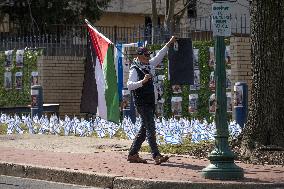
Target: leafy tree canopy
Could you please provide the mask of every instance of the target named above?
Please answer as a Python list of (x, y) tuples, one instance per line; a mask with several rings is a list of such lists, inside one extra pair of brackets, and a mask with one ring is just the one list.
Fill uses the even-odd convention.
[(102, 12), (101, 8), (105, 8), (107, 4), (110, 0), (96, 1), (98, 0), (33, 0), (11, 0), (9, 1), (0, 2), (0, 18), (4, 19), (8, 14), (10, 23), (16, 24), (20, 25), (22, 30), (28, 30), (43, 31), (48, 30), (48, 26), (52, 24), (80, 24), (84, 22), (84, 17), (93, 21), (98, 20)]

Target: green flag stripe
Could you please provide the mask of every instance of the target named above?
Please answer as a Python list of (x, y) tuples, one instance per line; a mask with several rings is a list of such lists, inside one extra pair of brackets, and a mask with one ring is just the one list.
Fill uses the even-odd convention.
[(105, 95), (107, 110), (107, 119), (116, 123), (120, 122), (119, 121), (119, 100), (117, 82), (116, 70), (115, 69), (114, 60), (113, 45), (109, 45), (109, 47), (106, 54), (104, 58), (103, 67), (104, 76), (105, 80)]

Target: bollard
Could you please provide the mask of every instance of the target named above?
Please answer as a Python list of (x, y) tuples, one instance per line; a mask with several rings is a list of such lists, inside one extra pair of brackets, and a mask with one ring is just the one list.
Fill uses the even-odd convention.
[(42, 86), (38, 85), (33, 85), (31, 88), (31, 116), (32, 118), (37, 115), (39, 119), (40, 118), (41, 118), (43, 110), (43, 91)]
[(233, 105), (234, 103), (233, 113), (233, 117), (237, 124), (238, 123), (242, 129), (247, 120), (248, 106), (248, 87), (246, 83), (247, 82), (236, 82), (234, 86), (234, 98)]

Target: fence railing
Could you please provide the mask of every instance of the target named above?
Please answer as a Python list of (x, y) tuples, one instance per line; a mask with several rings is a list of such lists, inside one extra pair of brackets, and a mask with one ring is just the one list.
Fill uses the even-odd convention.
[[(40, 48), (44, 49), (44, 55), (49, 56), (85, 56), (85, 50), (87, 42), (87, 30), (85, 25), (52, 25), (48, 30), (39, 31), (35, 33), (24, 33), (20, 30), (11, 29), (11, 32), (4, 30), (6, 27), (0, 27), (4, 29), (0, 30), (0, 50), (2, 51), (11, 49)], [(153, 36), (155, 37), (155, 43), (162, 44), (170, 37), (163, 27), (158, 27), (154, 29), (154, 36), (152, 33), (152, 27), (139, 25), (137, 26), (129, 27), (107, 26), (96, 26), (96, 28), (113, 42), (116, 43), (130, 43), (140, 41), (147, 41), (148, 44), (151, 44)], [(186, 22), (175, 29), (175, 35), (178, 37), (190, 37), (194, 41), (210, 40), (214, 37), (212, 36), (211, 17), (202, 17), (195, 19), (191, 19)], [(232, 18), (232, 35), (250, 35), (250, 26), (249, 17), (244, 16)], [(8, 26), (12, 28), (14, 26)]]

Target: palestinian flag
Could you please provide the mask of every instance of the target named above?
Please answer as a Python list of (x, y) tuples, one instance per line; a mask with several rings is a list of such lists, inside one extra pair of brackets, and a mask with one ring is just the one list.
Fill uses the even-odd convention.
[(117, 123), (119, 122), (119, 99), (117, 81), (117, 77), (115, 65), (114, 60), (114, 44), (110, 40), (100, 33), (86, 20), (89, 35), (91, 39), (90, 45), (92, 45), (93, 52), (96, 56), (95, 65), (95, 76), (97, 88), (98, 116), (106, 120), (111, 121)]

